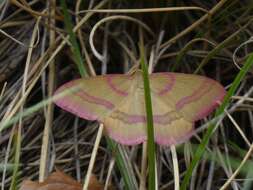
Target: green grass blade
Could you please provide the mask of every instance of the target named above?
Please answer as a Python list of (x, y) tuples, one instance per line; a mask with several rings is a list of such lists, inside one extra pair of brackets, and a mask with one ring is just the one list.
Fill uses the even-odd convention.
[(154, 134), (153, 121), (152, 104), (150, 91), (149, 76), (148, 71), (144, 58), (144, 51), (142, 51), (141, 58), (141, 64), (143, 76), (144, 85), (145, 103), (146, 111), (147, 125), (148, 143), (147, 142), (148, 148), (148, 167), (149, 171), (148, 180), (148, 189), (150, 190), (154, 190), (156, 186), (155, 181), (155, 153)]
[(115, 158), (116, 164), (123, 178), (124, 182), (124, 189), (133, 190), (137, 190), (138, 188), (137, 180), (136, 180), (132, 166), (126, 151), (125, 150), (122, 146), (116, 143), (112, 140), (110, 138), (106, 138), (107, 142), (107, 144), (112, 153), (115, 154), (116, 152)]
[[(201, 158), (205, 150), (205, 146), (206, 147), (211, 136), (215, 130), (215, 124), (214, 124), (210, 126), (205, 134), (201, 143), (198, 147), (195, 153), (192, 161), (188, 169), (187, 170), (180, 189), (182, 190), (186, 190), (187, 186), (189, 182), (193, 171), (195, 167)], [(253, 63), (253, 53), (250, 53), (245, 63), (240, 71), (237, 75), (230, 88), (227, 94), (224, 99), (223, 103), (222, 104), (217, 110), (215, 114), (215, 117), (217, 117), (223, 113), (225, 108), (228, 104), (230, 100), (231, 96), (233, 96), (240, 83), (250, 68), (252, 67)]]
[[(13, 163), (5, 163), (7, 164), (3, 163), (0, 163), (0, 173), (3, 173), (4, 170), (6, 170), (6, 172), (13, 172), (14, 168), (15, 167), (17, 166)], [(20, 164), (19, 163), (18, 167), (22, 167), (24, 165)]]
[(83, 77), (87, 76), (87, 72), (84, 66), (84, 62), (81, 53), (76, 37), (75, 33), (73, 31), (73, 26), (71, 20), (70, 14), (68, 13), (67, 6), (65, 0), (61, 0), (61, 5), (64, 15), (64, 22), (68, 33), (70, 38), (71, 48), (73, 52), (75, 61), (78, 67), (80, 73), (82, 77)]
[[(252, 190), (253, 186), (252, 180), (246, 180), (248, 179), (252, 179), (253, 177), (253, 170), (249, 169), (247, 171), (247, 176), (246, 174), (245, 180), (242, 186), (241, 190)], [(247, 168), (253, 168), (251, 167), (253, 166), (249, 167)]]

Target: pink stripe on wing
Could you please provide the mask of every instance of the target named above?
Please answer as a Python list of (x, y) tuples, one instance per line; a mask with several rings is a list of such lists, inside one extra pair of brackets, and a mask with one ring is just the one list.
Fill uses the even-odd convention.
[(175, 83), (175, 77), (173, 73), (158, 73), (153, 75), (159, 77), (159, 75), (163, 75), (163, 76), (167, 77), (168, 81), (167, 85), (157, 94), (162, 95), (163, 95), (167, 93), (171, 90)]
[(198, 112), (194, 118), (194, 121), (196, 121), (200, 119), (205, 117), (206, 116), (211, 112), (218, 106), (220, 101), (222, 101), (226, 93), (226, 92), (222, 86), (219, 88), (221, 88), (220, 90), (220, 94), (213, 99), (211, 104), (207, 107), (204, 108)]
[(75, 115), (76, 115), (84, 119), (91, 120), (97, 120), (98, 118), (97, 116), (91, 113), (82, 106), (81, 106), (77, 103), (73, 101), (74, 100), (69, 97), (64, 97), (63, 99), (59, 99), (55, 101), (55, 104), (63, 109), (68, 111)]
[(120, 76), (118, 75), (106, 75), (105, 77), (108, 84), (112, 91), (113, 91), (119, 95), (122, 96), (128, 96), (128, 93), (127, 92), (120, 89), (113, 83), (113, 78), (116, 76)]
[(111, 117), (111, 118), (120, 120), (125, 123), (129, 124), (142, 123), (146, 122), (146, 119), (144, 115), (130, 114), (123, 112), (119, 111), (115, 111), (115, 113), (114, 111), (110, 117)]
[(82, 90), (81, 90), (77, 92), (76, 95), (81, 98), (81, 99), (90, 103), (95, 103), (93, 104), (101, 105), (107, 108), (108, 109), (112, 110), (115, 106), (110, 102), (104, 99), (93, 96), (90, 95)]
[(214, 83), (215, 82), (211, 80), (206, 78), (202, 83), (199, 88), (194, 91), (191, 95), (187, 96), (184, 97), (179, 100), (176, 104), (176, 109), (178, 110), (182, 109), (185, 105), (190, 103), (193, 102), (201, 97), (211, 89), (211, 87)]
[[(114, 119), (117, 119), (125, 123), (130, 124), (142, 123), (146, 123), (146, 115), (130, 114), (124, 112), (116, 111), (115, 112), (114, 111), (110, 117)], [(164, 114), (154, 115), (153, 116), (153, 122), (159, 124), (163, 125), (167, 125), (167, 124), (171, 123), (176, 120), (179, 119), (180, 116), (174, 113), (176, 112), (172, 111)]]

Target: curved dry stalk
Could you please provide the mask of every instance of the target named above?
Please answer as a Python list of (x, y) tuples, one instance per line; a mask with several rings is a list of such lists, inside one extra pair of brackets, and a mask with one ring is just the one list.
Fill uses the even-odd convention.
[(89, 43), (91, 47), (91, 49), (93, 53), (96, 57), (96, 58), (102, 62), (103, 62), (104, 58), (105, 60), (104, 55), (101, 55), (96, 49), (93, 41), (94, 35), (99, 26), (104, 23), (108, 21), (116, 20), (119, 19), (128, 20), (134, 22), (138, 24), (146, 30), (153, 36), (155, 36), (155, 35), (152, 31), (146, 24), (139, 20), (132, 17), (122, 15), (119, 15), (115, 16), (110, 16), (102, 19), (98, 22), (95, 24), (90, 33), (89, 39)]
[(250, 39), (244, 42), (237, 47), (234, 51), (232, 56), (233, 60), (233, 62), (238, 69), (241, 70), (241, 68), (237, 62), (236, 59), (236, 55), (239, 50), (244, 46), (248, 44), (253, 42), (253, 37), (250, 38)]

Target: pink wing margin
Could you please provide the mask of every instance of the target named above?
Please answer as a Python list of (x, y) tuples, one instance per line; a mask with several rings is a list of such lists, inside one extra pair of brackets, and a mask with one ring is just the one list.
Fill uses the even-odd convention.
[[(136, 99), (129, 98), (133, 92), (129, 92), (133, 83), (136, 83), (136, 77), (140, 78), (140, 72), (130, 75), (109, 75), (87, 78), (89, 79), (78, 79), (65, 84), (56, 91), (55, 95), (61, 97), (53, 101), (60, 107), (82, 118), (90, 120), (97, 120), (104, 123), (109, 136), (110, 136), (120, 143), (129, 145), (138, 144), (146, 140), (146, 123), (143, 99), (143, 95), (138, 94)], [(222, 86), (217, 82), (209, 78), (196, 75), (175, 73), (156, 73), (151, 75), (150, 79), (152, 94), (152, 103), (154, 114), (155, 139), (158, 144), (165, 145), (178, 144), (184, 142), (191, 137), (194, 132), (193, 126), (194, 122), (206, 116), (216, 108), (222, 100), (226, 92)], [(134, 108), (133, 106), (137, 101), (140, 105)], [(128, 117), (121, 118), (123, 114), (128, 114)], [(140, 116), (138, 122), (135, 116), (139, 114)], [(118, 111), (116, 115), (112, 118), (114, 111)], [(135, 118), (130, 117), (131, 113)], [(137, 81), (143, 82), (141, 79)], [(127, 102), (124, 104), (121, 102)]]
[(96, 120), (101, 121), (113, 111), (121, 102), (124, 99), (128, 96), (128, 90), (131, 84), (131, 76), (126, 75), (111, 74), (113, 75), (108, 75), (86, 78), (88, 79), (79, 79), (71, 81), (63, 85), (55, 91), (55, 95), (60, 97), (56, 97), (55, 104), (63, 109), (68, 111), (84, 119), (91, 120)]
[[(197, 75), (177, 73), (166, 73), (156, 73), (152, 74), (150, 78), (151, 88), (153, 93), (155, 97), (161, 101), (167, 108), (173, 110), (167, 115), (159, 117), (163, 119), (167, 117), (171, 117), (173, 118), (171, 113), (174, 113), (174, 117), (171, 121), (166, 124), (161, 125), (154, 123), (155, 131), (155, 139), (157, 143), (163, 145), (167, 145), (178, 144), (184, 142), (192, 136), (195, 132), (194, 127), (194, 122), (201, 119), (205, 117), (213, 111), (222, 101), (226, 93), (224, 87), (216, 81), (209, 78)], [(158, 114), (161, 110), (155, 106), (158, 104), (153, 104), (154, 115)]]

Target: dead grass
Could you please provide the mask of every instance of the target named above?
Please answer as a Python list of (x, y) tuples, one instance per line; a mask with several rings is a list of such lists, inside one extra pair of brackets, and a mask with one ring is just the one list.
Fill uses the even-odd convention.
[[(53, 105), (50, 101), (33, 109), (24, 117), (12, 120), (17, 115), (52, 96), (55, 88), (72, 79), (80, 77), (75, 57), (70, 48), (71, 42), (64, 26), (64, 20), (62, 10), (58, 1), (36, 1), (16, 0), (8, 1), (2, 0), (0, 4), (0, 80), (1, 84), (0, 111), (0, 157), (1, 189), (15, 189), (23, 179), (28, 178), (41, 181), (56, 168), (63, 170), (79, 181), (83, 183), (90, 163), (91, 153), (96, 153), (94, 167), (92, 171), (102, 183), (109, 181), (118, 189), (123, 189), (125, 185), (117, 163), (114, 159), (114, 153), (108, 148), (106, 140), (102, 138), (97, 150), (94, 152), (94, 145), (97, 135), (99, 123), (79, 119)], [(139, 41), (138, 30), (142, 28), (146, 54), (154, 72), (174, 70), (178, 72), (193, 73), (197, 70), (199, 74), (206, 75), (219, 81), (228, 88), (245, 62), (247, 56), (252, 50), (251, 38), (253, 33), (252, 22), (253, 4), (246, 0), (240, 1), (235, 0), (229, 1), (176, 1), (172, 3), (161, 1), (126, 1), (122, 0), (114, 1), (81, 1), (67, 1), (68, 9), (72, 17), (75, 32), (86, 70), (90, 75), (110, 73), (126, 73), (139, 62), (139, 56), (138, 45)], [(206, 149), (206, 154), (192, 174), (189, 189), (219, 189), (228, 181), (231, 189), (252, 189), (252, 171), (247, 168), (253, 165), (249, 157), (245, 158), (246, 153), (252, 146), (253, 131), (252, 96), (252, 69), (244, 79), (226, 111), (226, 116), (220, 121), (219, 126)], [(174, 167), (177, 159), (179, 168), (179, 184), (182, 179), (206, 127), (211, 120), (207, 118), (196, 124), (199, 132), (191, 141), (176, 147), (177, 155), (173, 152), (173, 160), (169, 147), (157, 147), (157, 180), (159, 189), (174, 189), (174, 174), (178, 170)], [(142, 145), (132, 147), (122, 147), (134, 173), (130, 178), (138, 183), (132, 185), (137, 188), (146, 189), (146, 152)], [(244, 158), (246, 166), (240, 169), (234, 179), (230, 178)], [(170, 7), (183, 7), (179, 11)], [(161, 7), (168, 9), (151, 9)]]

